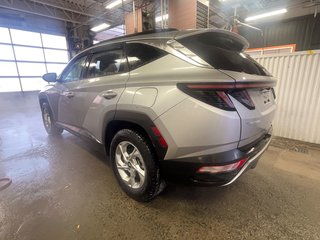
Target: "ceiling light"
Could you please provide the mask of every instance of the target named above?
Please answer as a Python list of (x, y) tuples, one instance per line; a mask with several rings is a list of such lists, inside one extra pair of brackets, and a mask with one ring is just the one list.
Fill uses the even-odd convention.
[(287, 9), (285, 8), (283, 9), (282, 9), (274, 11), (269, 12), (254, 16), (248, 17), (245, 19), (246, 22), (259, 19), (272, 16), (285, 13), (287, 12)]
[(157, 22), (159, 22), (163, 20), (161, 19), (166, 20), (168, 19), (168, 14), (164, 14), (166, 15), (156, 17), (155, 20)]
[[(118, 0), (114, 1), (106, 6), (106, 9), (111, 9), (121, 4), (122, 4), (122, 0)], [(124, 3), (126, 0), (123, 0)]]
[(98, 32), (108, 28), (109, 26), (110, 28), (110, 24), (104, 23), (101, 24), (96, 26), (92, 28), (91, 27), (91, 31), (96, 32)]

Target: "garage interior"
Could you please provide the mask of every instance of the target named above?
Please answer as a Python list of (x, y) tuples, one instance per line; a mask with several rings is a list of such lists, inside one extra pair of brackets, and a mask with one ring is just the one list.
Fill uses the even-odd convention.
[[(319, 125), (320, 113), (320, 0), (105, 0), (0, 0), (0, 239), (222, 239), (320, 239), (320, 129)], [(65, 131), (60, 137), (48, 136), (43, 126), (37, 93), (48, 83), (41, 79), (42, 75), (49, 72), (60, 73), (71, 58), (79, 52), (102, 41), (129, 34), (151, 30), (168, 28), (186, 29), (201, 28), (220, 28), (235, 32), (246, 38), (251, 46), (245, 51), (277, 78), (276, 94), (277, 111), (273, 124), (273, 140), (254, 170), (247, 173), (232, 185), (224, 187), (201, 187), (186, 183), (169, 183), (167, 189), (150, 203), (139, 203), (129, 198), (120, 190), (102, 146), (84, 140)], [(280, 10), (281, 14), (253, 19), (249, 17)]]

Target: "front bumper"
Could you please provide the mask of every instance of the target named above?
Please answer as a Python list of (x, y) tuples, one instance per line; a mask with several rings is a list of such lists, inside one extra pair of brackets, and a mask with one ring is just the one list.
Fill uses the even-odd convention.
[[(246, 171), (255, 167), (260, 157), (267, 149), (271, 141), (271, 134), (266, 134), (255, 142), (243, 147), (226, 152), (194, 158), (188, 158), (177, 160), (165, 160), (161, 162), (161, 170), (163, 175), (170, 180), (190, 180), (196, 183), (222, 186), (226, 186), (233, 183), (235, 181)], [(249, 158), (247, 160), (241, 168), (232, 171), (219, 173), (200, 173), (196, 171), (203, 166), (217, 166), (231, 164), (237, 162), (245, 157)]]

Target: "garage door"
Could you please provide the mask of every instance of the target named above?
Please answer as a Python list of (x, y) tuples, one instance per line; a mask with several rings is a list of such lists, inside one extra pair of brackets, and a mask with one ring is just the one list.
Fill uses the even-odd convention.
[(31, 91), (40, 90), (46, 83), (41, 78), (42, 75), (48, 72), (55, 72), (58, 74), (65, 66), (69, 59), (66, 42), (66, 38), (62, 36), (20, 30), (0, 27), (0, 92), (10, 92)]

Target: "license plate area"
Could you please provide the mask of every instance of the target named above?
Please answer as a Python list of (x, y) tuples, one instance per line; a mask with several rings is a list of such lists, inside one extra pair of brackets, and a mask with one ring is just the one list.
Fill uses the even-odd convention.
[(272, 99), (272, 92), (270, 88), (266, 89), (261, 89), (260, 91), (261, 99), (263, 103), (264, 104), (266, 105), (271, 103)]

